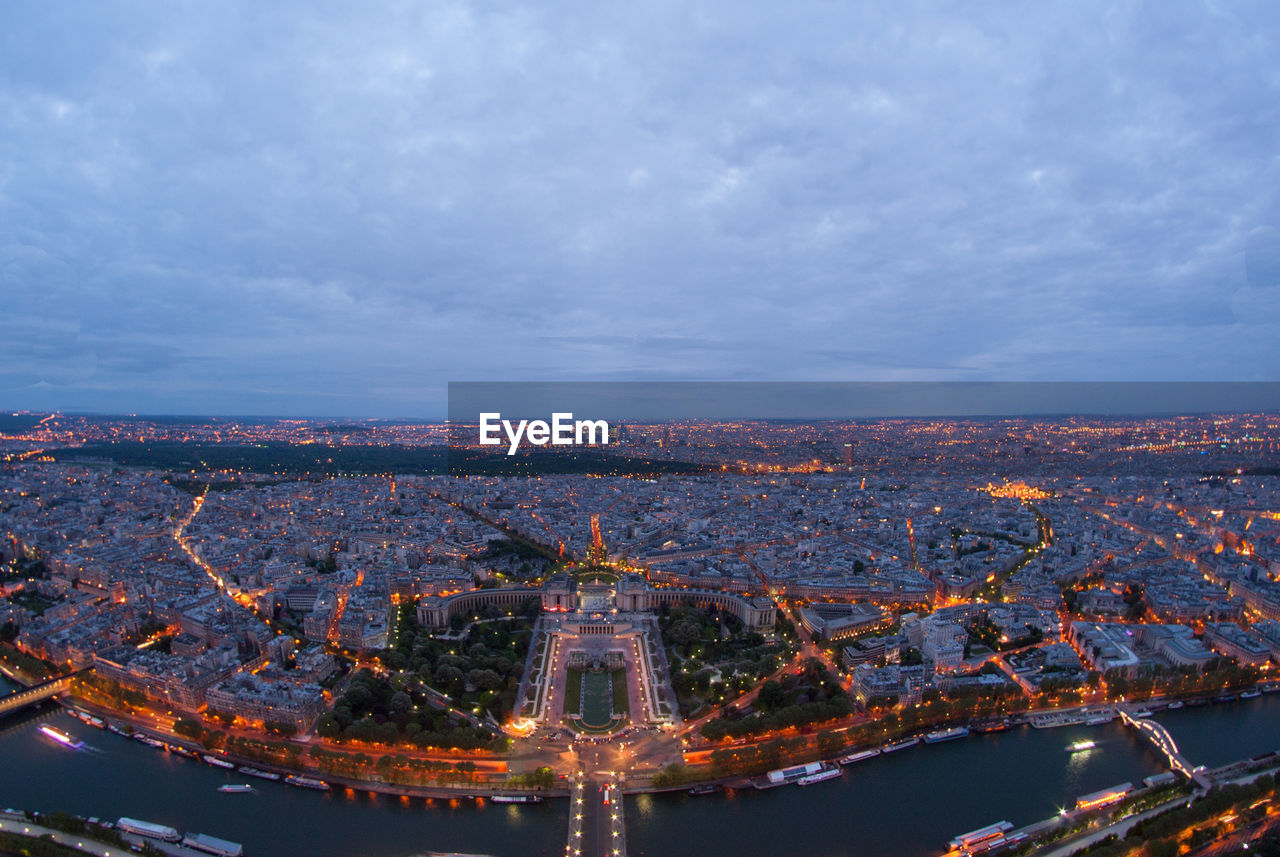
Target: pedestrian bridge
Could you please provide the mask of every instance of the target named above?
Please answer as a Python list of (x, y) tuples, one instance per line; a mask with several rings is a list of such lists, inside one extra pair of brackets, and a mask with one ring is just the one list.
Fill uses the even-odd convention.
[(1199, 783), (1202, 776), (1195, 768), (1180, 752), (1172, 736), (1165, 727), (1155, 721), (1136, 717), (1126, 707), (1117, 707), (1123, 723), (1134, 729), (1167, 758), (1172, 770), (1185, 776), (1189, 779)]

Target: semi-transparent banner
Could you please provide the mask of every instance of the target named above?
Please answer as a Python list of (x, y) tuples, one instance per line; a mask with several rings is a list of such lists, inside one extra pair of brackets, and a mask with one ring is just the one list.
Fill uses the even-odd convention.
[(998, 462), (1018, 451), (1023, 466), (1060, 465), (1088, 454), (1114, 468), (1263, 467), (1276, 464), (1276, 414), (1280, 413), (1280, 382), (452, 382), (448, 390), (449, 470), (453, 475), (539, 475), (549, 473), (632, 475), (762, 469), (840, 469), (902, 466), (928, 457), (930, 444), (967, 455), (939, 457), (939, 461)]

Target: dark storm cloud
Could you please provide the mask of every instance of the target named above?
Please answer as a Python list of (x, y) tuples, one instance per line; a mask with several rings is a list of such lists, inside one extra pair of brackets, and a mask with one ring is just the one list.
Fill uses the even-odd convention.
[(0, 406), (151, 411), (438, 415), (447, 379), (1275, 379), (1280, 361), (1280, 161), (1280, 14), (1268, 3), (842, 4), (793, 5), (387, 4), (7, 5), (0, 20), (0, 282), (7, 325), (0, 341)]

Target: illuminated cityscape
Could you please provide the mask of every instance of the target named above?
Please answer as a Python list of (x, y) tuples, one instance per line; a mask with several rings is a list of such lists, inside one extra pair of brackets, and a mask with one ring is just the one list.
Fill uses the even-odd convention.
[[(1210, 700), (1258, 697), (1280, 688), (1280, 417), (1265, 413), (1190, 417), (634, 424), (616, 455), (699, 464), (691, 473), (506, 477), (314, 472), (293, 450), (407, 449), (428, 450), (443, 437), (438, 426), (265, 420), (249, 424), (12, 414), (2, 442), (4, 671), (20, 683), (49, 688), (77, 716), (203, 763), (322, 788), (527, 804), (568, 794), (585, 816), (572, 811), (567, 853), (614, 853), (626, 840), (623, 795), (663, 790), (706, 792), (822, 782), (904, 747), (1018, 728), (1123, 722), (1165, 758), (1170, 774), (1080, 797), (1055, 826), (1004, 827), (973, 842), (959, 836), (949, 847), (965, 855), (1094, 834), (1142, 807), (1177, 802), (1227, 783), (1240, 769), (1208, 770), (1187, 758), (1150, 713)], [(256, 472), (196, 461), (205, 451), (254, 445), (279, 455)], [(139, 447), (164, 464), (185, 453), (181, 469), (137, 461)]]

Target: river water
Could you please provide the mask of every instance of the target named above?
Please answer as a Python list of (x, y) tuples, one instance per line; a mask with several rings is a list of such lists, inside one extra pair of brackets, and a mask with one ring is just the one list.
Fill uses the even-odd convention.
[[(940, 853), (950, 837), (1004, 819), (1021, 826), (1051, 815), (1082, 794), (1166, 770), (1161, 758), (1121, 725), (1036, 730), (1027, 727), (906, 750), (849, 766), (842, 779), (816, 785), (697, 797), (680, 794), (627, 797), (628, 849), (632, 857), (690, 857), (714, 854), (760, 857), (802, 852), (808, 857), (926, 857)], [(127, 815), (242, 842), (249, 857), (406, 857), (431, 851), (479, 852), (506, 857), (563, 854), (568, 803), (557, 799), (537, 806), (478, 806), (468, 800), (455, 803), (305, 791), (269, 781), (255, 782), (256, 794), (230, 795), (215, 791), (220, 784), (246, 781), (244, 775), (211, 768), (84, 725), (54, 708), (0, 720), (0, 804), (27, 809), (60, 810), (112, 819)], [(1280, 748), (1280, 693), (1255, 700), (1170, 712), (1160, 717), (1190, 761), (1210, 767)], [(88, 744), (81, 752), (58, 746), (36, 730), (48, 721)], [(1092, 752), (1068, 754), (1065, 745), (1086, 737), (1100, 743)], [(12, 687), (0, 680), (0, 693)]]

